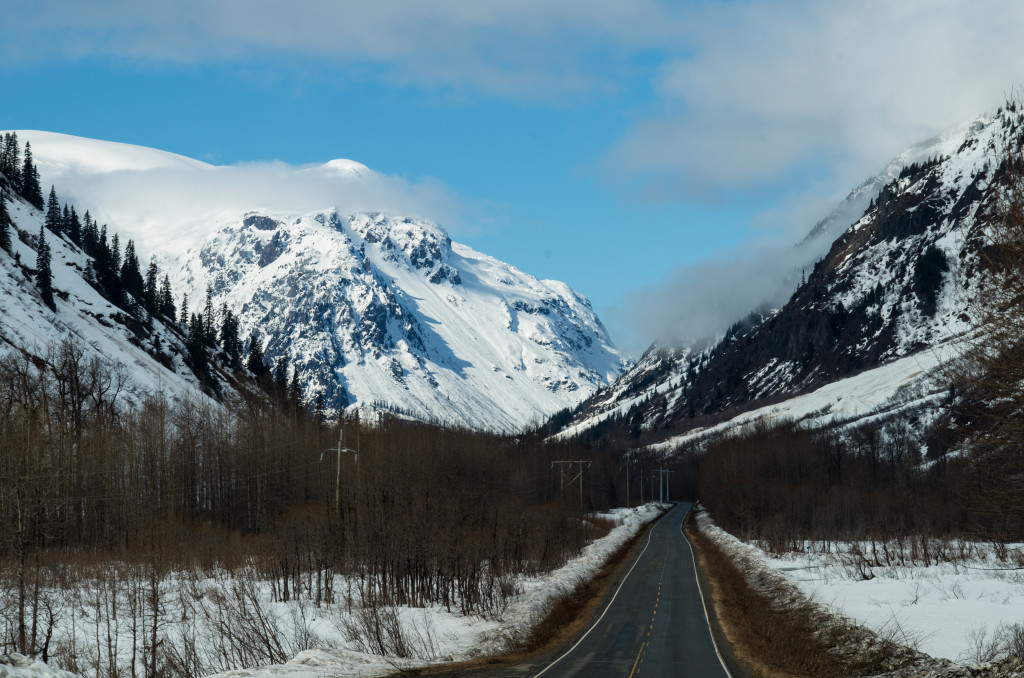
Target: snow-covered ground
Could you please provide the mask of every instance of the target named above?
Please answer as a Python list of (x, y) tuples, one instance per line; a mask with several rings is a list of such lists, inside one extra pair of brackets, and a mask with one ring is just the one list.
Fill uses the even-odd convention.
[(756, 567), (771, 568), (816, 602), (879, 633), (932, 656), (963, 663), (979, 661), (978, 650), (1011, 625), (1024, 623), (1024, 544), (1010, 545), (1003, 559), (998, 558), (991, 544), (969, 543), (953, 544), (949, 560), (925, 566), (920, 555), (915, 564), (896, 564), (896, 544), (888, 545), (894, 564), (887, 566), (881, 543), (875, 544), (879, 565), (875, 561), (871, 544), (832, 543), (828, 553), (818, 544), (807, 542), (807, 552), (770, 555), (756, 545), (742, 542), (714, 525), (708, 514), (699, 514), (700, 528), (735, 556)]
[[(505, 650), (505, 638), (522, 633), (536, 623), (556, 597), (598, 572), (612, 553), (663, 512), (663, 505), (649, 504), (641, 507), (615, 510), (602, 516), (616, 523), (608, 534), (585, 547), (580, 555), (555, 571), (517, 581), (518, 593), (504, 610), (485, 615), (462, 615), (442, 608), (383, 608), (384, 619), (393, 614), (401, 628), (407, 657), (383, 656), (367, 651), (365, 634), (360, 639), (360, 610), (357, 599), (348, 604), (346, 581), (335, 582), (339, 603), (317, 607), (307, 599), (273, 603), (270, 584), (241, 573), (223, 573), (197, 578), (184, 574), (171, 575), (161, 585), (162, 595), (160, 628), (162, 653), (188, 661), (193, 656), (204, 666), (222, 665), (233, 651), (228, 638), (245, 639), (250, 620), (259, 618), (257, 633), (270, 633), (285, 655), (294, 657), (282, 664), (231, 670), (213, 675), (299, 678), (387, 676), (401, 670), (498, 654)], [(146, 611), (135, 610), (133, 618), (124, 594), (113, 596), (109, 580), (59, 593), (65, 614), (54, 632), (51, 665), (60, 666), (62, 656), (75, 655), (82, 677), (108, 675), (113, 654), (118, 668), (125, 669), (135, 655), (132, 633), (146, 634)], [(74, 678), (71, 674), (22, 656), (0, 657), (0, 678)], [(231, 606), (247, 605), (250, 612), (256, 608), (248, 595), (258, 598), (259, 615), (232, 615)], [(115, 608), (120, 612), (111, 620), (110, 611)]]

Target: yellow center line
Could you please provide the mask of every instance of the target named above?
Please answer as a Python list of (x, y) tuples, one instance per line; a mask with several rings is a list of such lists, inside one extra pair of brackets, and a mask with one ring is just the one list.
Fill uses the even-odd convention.
[(643, 652), (647, 642), (643, 642), (641, 646), (640, 650), (637, 655), (632, 669), (630, 675), (629, 673), (629, 678), (633, 678), (640, 660), (641, 655)]

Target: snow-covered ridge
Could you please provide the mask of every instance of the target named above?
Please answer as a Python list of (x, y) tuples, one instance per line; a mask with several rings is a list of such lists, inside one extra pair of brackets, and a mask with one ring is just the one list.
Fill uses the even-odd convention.
[(299, 370), (304, 391), (310, 399), (322, 398), (326, 412), (381, 406), (417, 417), (488, 429), (513, 430), (544, 421), (552, 413), (574, 405), (619, 376), (629, 360), (615, 348), (588, 300), (562, 283), (539, 279), (454, 241), (436, 222), (411, 216), (431, 206), (427, 189), (381, 175), (355, 161), (339, 160), (298, 168), (276, 163), (223, 168), (150, 149), (48, 133), (18, 131), (19, 138), (31, 142), (44, 185), (54, 184), (62, 198), (77, 203), (126, 241), (132, 238), (143, 260), (153, 253), (170, 274), (176, 294), (187, 293), (193, 311), (202, 304), (209, 285), (217, 310), (225, 302), (240, 318), (243, 338), (254, 329), (267, 345), (266, 355), (272, 362), (286, 355)]
[(978, 254), (996, 198), (994, 186), (1003, 151), (1024, 135), (1024, 115), (1018, 110), (1000, 110), (904, 152), (856, 190), (811, 232), (810, 238), (838, 237), (785, 305), (744, 330), (697, 354), (654, 347), (619, 381), (584, 404), (562, 436), (577, 435), (601, 424), (637, 439), (636, 445), (692, 439), (686, 432), (717, 425), (745, 411), (762, 411), (766, 403), (786, 403), (796, 420), (810, 415), (796, 399), (833, 384), (857, 385), (856, 375), (931, 351), (963, 335), (972, 327), (976, 284), (982, 264)]

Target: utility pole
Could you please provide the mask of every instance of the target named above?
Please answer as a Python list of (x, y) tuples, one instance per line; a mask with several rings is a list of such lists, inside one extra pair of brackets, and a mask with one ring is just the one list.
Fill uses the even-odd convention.
[(326, 448), (325, 452), (335, 451), (337, 455), (336, 462), (336, 506), (340, 517), (341, 514), (340, 491), (341, 467), (341, 455), (343, 452), (352, 453), (358, 473), (358, 451), (343, 447), (343, 430), (339, 427), (339, 438), (337, 447)]
[(568, 473), (572, 474), (574, 464), (579, 464), (579, 469), (576, 475), (569, 477), (568, 484), (570, 486), (579, 479), (580, 503), (582, 507), (583, 503), (583, 479), (584, 463), (588, 469), (592, 462), (585, 460), (558, 460), (551, 462), (552, 466), (559, 465), (560, 473), (560, 492), (563, 496), (567, 477), (566, 465), (568, 465)]
[(669, 479), (672, 471), (667, 469), (657, 469), (657, 473), (659, 474), (659, 502), (664, 502), (667, 498), (670, 502)]
[(630, 495), (629, 489), (630, 491), (629, 482), (629, 472), (630, 466), (628, 463), (626, 466), (626, 507), (630, 509), (629, 493)]

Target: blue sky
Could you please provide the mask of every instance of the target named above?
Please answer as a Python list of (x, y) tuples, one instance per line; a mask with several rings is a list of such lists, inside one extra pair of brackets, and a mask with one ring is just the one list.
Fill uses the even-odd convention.
[[(222, 165), (274, 159), (299, 165), (343, 157), (443, 192), (463, 207), (458, 214), (431, 215), (449, 228), (454, 238), (541, 277), (562, 279), (590, 298), (617, 340), (635, 353), (660, 334), (683, 340), (715, 332), (754, 304), (783, 296), (791, 270), (777, 270), (778, 289), (744, 289), (744, 269), (800, 238), (835, 200), (905, 147), (998, 104), (1024, 77), (1015, 46), (1024, 20), (1013, 2), (683, 3), (586, 1), (469, 3), (392, 1), (373, 5), (303, 0), (286, 4), (263, 0), (183, 0), (158, 5), (117, 0), (16, 2), (6, 11), (0, 78), (9, 96), (0, 108), (0, 128), (45, 130), (154, 147)], [(701, 285), (735, 288), (727, 303), (702, 309)]]

